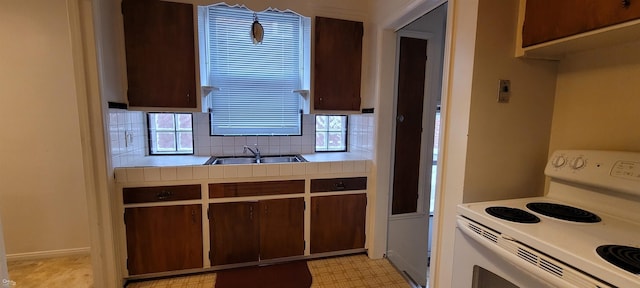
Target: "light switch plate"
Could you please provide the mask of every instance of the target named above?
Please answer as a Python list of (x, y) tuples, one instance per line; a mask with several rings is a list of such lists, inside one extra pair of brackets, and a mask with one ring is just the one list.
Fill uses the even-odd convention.
[(510, 80), (499, 80), (499, 88), (498, 99), (498, 103), (509, 103), (511, 91)]

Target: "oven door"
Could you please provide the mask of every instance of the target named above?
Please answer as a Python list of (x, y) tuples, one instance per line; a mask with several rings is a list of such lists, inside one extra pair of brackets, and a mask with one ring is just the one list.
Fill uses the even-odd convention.
[(556, 286), (549, 284), (534, 276), (517, 268), (512, 264), (496, 253), (490, 250), (480, 243), (461, 232), (460, 228), (456, 228), (454, 259), (454, 273), (452, 281), (452, 287), (459, 288), (551, 288)]

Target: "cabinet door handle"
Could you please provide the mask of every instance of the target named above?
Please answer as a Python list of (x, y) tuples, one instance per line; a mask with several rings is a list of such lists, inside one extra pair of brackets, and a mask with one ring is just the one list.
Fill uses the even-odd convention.
[(347, 189), (346, 188), (346, 186), (343, 181), (341, 181), (339, 182), (335, 184), (334, 183), (334, 187), (335, 189), (333, 190), (339, 190), (339, 191)]
[(169, 199), (172, 195), (172, 192), (170, 191), (164, 190), (156, 194), (156, 198), (159, 200), (165, 200)]
[(192, 221), (195, 225), (197, 223), (196, 218), (196, 211), (192, 209), (191, 213), (192, 219)]

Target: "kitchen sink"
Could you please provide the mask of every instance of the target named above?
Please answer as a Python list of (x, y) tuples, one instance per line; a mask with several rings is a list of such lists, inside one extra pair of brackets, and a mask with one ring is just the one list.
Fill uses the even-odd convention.
[(305, 160), (301, 155), (287, 155), (283, 156), (263, 156), (261, 159), (261, 163), (288, 163), (295, 162), (307, 162), (306, 158)]
[(256, 158), (254, 157), (212, 157), (204, 164), (207, 165), (212, 165), (231, 164), (251, 164), (256, 163)]
[(238, 156), (224, 156), (220, 157), (214, 156), (209, 159), (204, 165), (218, 165), (237, 164), (241, 164), (280, 163), (289, 163), (308, 162), (305, 158), (298, 154), (299, 155), (281, 155), (265, 156), (261, 156), (258, 162), (256, 157)]

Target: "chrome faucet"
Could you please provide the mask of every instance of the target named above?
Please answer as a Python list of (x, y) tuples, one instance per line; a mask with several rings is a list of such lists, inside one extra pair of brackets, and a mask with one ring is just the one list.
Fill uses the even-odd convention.
[(246, 154), (247, 150), (251, 152), (256, 158), (256, 162), (259, 163), (260, 163), (261, 159), (261, 156), (260, 151), (257, 146), (256, 144), (255, 146), (255, 150), (246, 145), (245, 144), (243, 151), (244, 154), (245, 152)]

